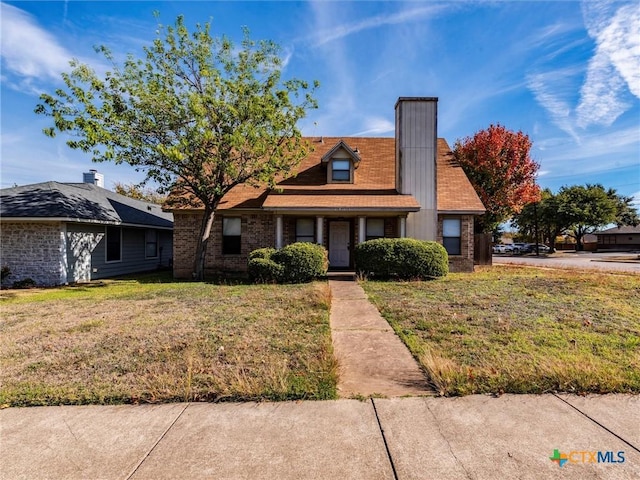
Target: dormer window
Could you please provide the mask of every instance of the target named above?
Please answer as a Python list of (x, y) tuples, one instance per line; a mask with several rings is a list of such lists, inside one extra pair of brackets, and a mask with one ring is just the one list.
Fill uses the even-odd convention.
[(337, 182), (351, 182), (351, 161), (348, 159), (333, 159), (331, 164), (332, 170), (332, 181)]
[(341, 140), (321, 158), (321, 163), (327, 167), (327, 183), (355, 183), (355, 171), (358, 167), (361, 160), (360, 153), (357, 148), (353, 149), (342, 140)]

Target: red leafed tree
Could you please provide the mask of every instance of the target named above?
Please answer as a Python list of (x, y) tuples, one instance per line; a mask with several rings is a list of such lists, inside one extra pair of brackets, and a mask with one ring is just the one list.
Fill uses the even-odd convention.
[(499, 124), (477, 132), (472, 136), (455, 142), (453, 155), (465, 172), (485, 206), (487, 212), (479, 218), (475, 228), (479, 231), (488, 233), (496, 231), (499, 225), (521, 210), (527, 204), (538, 201), (540, 197), (540, 189), (536, 182), (536, 174), (540, 165), (529, 157), (532, 143), (528, 136), (520, 131), (516, 133)]

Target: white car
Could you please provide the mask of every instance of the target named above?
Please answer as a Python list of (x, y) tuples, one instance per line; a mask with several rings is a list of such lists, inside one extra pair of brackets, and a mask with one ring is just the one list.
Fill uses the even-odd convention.
[(498, 244), (493, 246), (493, 253), (509, 253), (513, 252), (513, 247), (512, 245)]

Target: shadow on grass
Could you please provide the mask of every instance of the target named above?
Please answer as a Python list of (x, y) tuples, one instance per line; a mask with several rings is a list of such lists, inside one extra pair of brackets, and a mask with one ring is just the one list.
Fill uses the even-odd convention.
[[(174, 278), (171, 269), (164, 269), (151, 272), (145, 272), (134, 274), (130, 274), (111, 278), (110, 280), (122, 282), (134, 282), (142, 284), (156, 284), (179, 283), (199, 283), (199, 281), (188, 279)], [(239, 274), (227, 273), (229, 274), (211, 275), (207, 276), (203, 283), (215, 285), (250, 285), (255, 284), (249, 280), (246, 274)]]

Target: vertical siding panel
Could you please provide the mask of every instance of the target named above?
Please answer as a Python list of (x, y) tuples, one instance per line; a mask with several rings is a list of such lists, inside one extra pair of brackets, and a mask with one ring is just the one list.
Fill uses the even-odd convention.
[(437, 139), (436, 124), (437, 99), (401, 99), (397, 105), (396, 118), (399, 123), (396, 133), (397, 145), (401, 163), (400, 167), (399, 186), (400, 193), (412, 194), (418, 201), (422, 207), (420, 211), (409, 215), (407, 222), (407, 235), (416, 238), (435, 241), (437, 233), (436, 210), (436, 152), (435, 147)]

